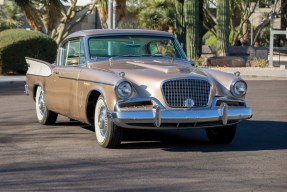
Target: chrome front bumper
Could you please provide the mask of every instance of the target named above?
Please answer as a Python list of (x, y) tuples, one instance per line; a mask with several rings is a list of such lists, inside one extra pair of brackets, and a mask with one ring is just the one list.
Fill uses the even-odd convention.
[[(228, 125), (238, 123), (240, 120), (252, 118), (252, 112), (251, 108), (244, 106), (229, 106), (223, 100), (219, 107), (215, 105), (217, 98), (209, 108), (197, 109), (183, 109), (169, 110), (165, 108), (160, 104), (158, 100), (152, 99), (154, 104), (152, 109), (148, 110), (143, 110), (121, 111), (116, 107), (117, 111), (109, 113), (109, 119), (119, 126), (129, 128), (157, 129), (172, 128), (177, 128), (181, 127), (188, 128), (193, 128), (212, 127)], [(242, 99), (241, 102), (245, 103)]]

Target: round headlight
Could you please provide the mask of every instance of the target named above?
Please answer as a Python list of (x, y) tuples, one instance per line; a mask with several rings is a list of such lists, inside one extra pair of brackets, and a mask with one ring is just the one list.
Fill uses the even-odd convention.
[(122, 82), (117, 85), (115, 90), (118, 97), (122, 99), (126, 99), (132, 95), (132, 87), (130, 83), (126, 81), (124, 81)]
[(241, 97), (245, 95), (247, 91), (247, 84), (243, 81), (239, 81), (235, 82), (235, 83), (231, 85), (231, 91), (233, 95), (237, 97)]

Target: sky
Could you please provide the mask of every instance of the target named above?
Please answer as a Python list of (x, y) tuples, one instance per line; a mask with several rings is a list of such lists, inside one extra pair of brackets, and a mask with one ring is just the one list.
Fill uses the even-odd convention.
[(90, 0), (78, 0), (77, 4), (78, 6), (85, 5), (90, 2), (92, 1)]

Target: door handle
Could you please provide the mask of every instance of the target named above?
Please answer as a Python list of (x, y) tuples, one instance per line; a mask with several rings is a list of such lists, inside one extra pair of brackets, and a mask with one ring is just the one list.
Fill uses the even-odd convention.
[(57, 71), (53, 71), (53, 74), (59, 74), (59, 72)]

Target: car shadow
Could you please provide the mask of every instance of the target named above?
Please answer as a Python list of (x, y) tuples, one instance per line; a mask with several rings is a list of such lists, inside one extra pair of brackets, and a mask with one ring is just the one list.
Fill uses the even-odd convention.
[(232, 143), (228, 145), (215, 145), (210, 143), (207, 139), (204, 129), (189, 129), (181, 130), (159, 131), (134, 130), (128, 131), (128, 135), (124, 138), (125, 140), (120, 147), (122, 149), (134, 149), (157, 148), (162, 148), (162, 150), (173, 152), (187, 152), (191, 151), (210, 152), (231, 151), (248, 151), (271, 150), (276, 150), (287, 149), (287, 122), (267, 121), (245, 120), (240, 123), (237, 130), (236, 136)]
[[(204, 129), (193, 129), (171, 130), (146, 130), (124, 129), (124, 135), (122, 144), (118, 148), (119, 150), (130, 149), (139, 149), (160, 148), (165, 151), (176, 152), (188, 152), (193, 151), (210, 152), (246, 151), (275, 150), (287, 149), (287, 122), (271, 121), (247, 120), (243, 120), (238, 126), (235, 138), (229, 145), (214, 145), (209, 142), (205, 133)], [(55, 125), (60, 126), (78, 126), (94, 133), (94, 127), (77, 121), (71, 121), (69, 122), (60, 122)]]

